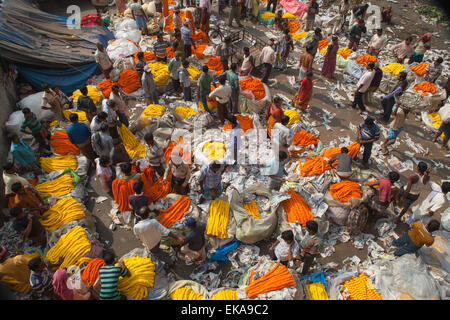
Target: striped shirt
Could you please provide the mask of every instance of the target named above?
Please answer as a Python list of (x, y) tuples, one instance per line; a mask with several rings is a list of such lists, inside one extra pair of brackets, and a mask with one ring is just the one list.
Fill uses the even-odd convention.
[(24, 132), (27, 127), (31, 130), (31, 132), (35, 133), (41, 130), (42, 128), (40, 121), (39, 121), (34, 113), (32, 113), (32, 116), (30, 120), (25, 119), (21, 127), (21, 131)]
[(108, 266), (101, 267), (99, 271), (100, 281), (101, 283), (100, 300), (120, 300), (120, 294), (118, 290), (118, 280), (120, 276), (124, 277), (128, 274), (128, 270), (118, 266), (110, 265), (106, 265)]
[(359, 126), (362, 140), (366, 140), (379, 139), (380, 135), (380, 129), (378, 125), (376, 124), (375, 123), (372, 129), (369, 129), (365, 122), (362, 122)]
[(162, 42), (156, 41), (154, 44), (154, 52), (156, 56), (157, 57), (161, 58), (165, 58), (166, 56), (166, 48), (169, 47), (169, 43), (167, 41), (163, 40)]
[(304, 251), (312, 255), (315, 255), (322, 251), (322, 245), (323, 247), (322, 240), (317, 233), (311, 236), (308, 232), (301, 241), (301, 246)]
[(221, 165), (221, 168), (216, 172), (213, 171), (209, 164), (207, 164), (202, 167), (201, 172), (199, 179), (200, 180), (204, 179), (204, 186), (210, 189), (215, 188), (216, 188), (220, 185), (222, 178), (222, 174), (225, 168), (225, 166)]

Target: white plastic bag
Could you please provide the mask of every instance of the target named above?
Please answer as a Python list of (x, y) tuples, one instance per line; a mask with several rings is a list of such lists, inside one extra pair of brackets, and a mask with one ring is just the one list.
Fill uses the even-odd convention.
[(125, 39), (116, 39), (108, 46), (106, 50), (108, 54), (108, 55), (113, 62), (117, 59), (120, 58), (125, 58), (134, 55), (139, 49), (132, 41)]
[(141, 31), (136, 29), (132, 30), (126, 31), (125, 30), (119, 31), (115, 34), (116, 39), (129, 39), (136, 43), (139, 43), (141, 40)]
[(450, 103), (446, 103), (443, 107), (440, 108), (438, 112), (441, 120), (444, 123), (449, 123), (450, 121)]
[(419, 254), (425, 263), (445, 270), (446, 272), (450, 272), (450, 232), (444, 231), (437, 231), (434, 235), (434, 242), (432, 246), (428, 247), (425, 246), (418, 250)]
[(28, 96), (17, 103), (20, 109), (28, 108), (35, 114), (39, 121), (40, 120), (50, 120), (55, 118), (55, 114), (51, 111), (49, 110), (45, 110), (41, 108), (42, 97), (44, 93), (43, 91)]

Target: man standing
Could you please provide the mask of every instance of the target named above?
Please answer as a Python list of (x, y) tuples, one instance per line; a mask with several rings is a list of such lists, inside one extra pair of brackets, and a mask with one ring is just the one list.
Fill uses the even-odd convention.
[(107, 123), (106, 122), (101, 125), (101, 126), (100, 130), (92, 134), (92, 144), (93, 150), (97, 153), (99, 157), (106, 156), (110, 159), (110, 155), (112, 148), (113, 150), (113, 138), (110, 136), (109, 131), (109, 127)]
[(372, 117), (367, 117), (365, 121), (361, 123), (358, 127), (358, 137), (357, 141), (364, 147), (363, 158), (362, 162), (365, 167), (367, 167), (371, 155), (373, 143), (379, 139), (380, 135), (380, 129), (378, 125), (377, 125)]
[[(31, 134), (34, 138), (39, 144), (39, 147), (43, 149), (50, 150), (50, 147), (47, 141), (48, 137), (48, 132), (45, 130), (36, 116), (29, 108), (22, 108), (22, 112), (25, 118), (21, 126), (20, 131), (26, 134)], [(28, 128), (30, 131), (25, 130)]]
[(409, 231), (404, 233), (401, 237), (393, 241), (392, 245), (401, 248), (393, 252), (395, 256), (399, 257), (405, 254), (417, 252), (423, 245), (431, 246), (434, 242), (434, 238), (431, 233), (440, 229), (440, 223), (436, 220), (431, 220), (426, 226), (421, 222), (415, 222), (411, 224)]
[(231, 39), (228, 35), (224, 40), (225, 41), (224, 43), (220, 45), (218, 54), (220, 58), (223, 67), (223, 71), (227, 71), (229, 68), (229, 58), (233, 56), (235, 54), (232, 45)]
[(190, 63), (186, 60), (184, 60), (181, 67), (178, 72), (179, 74), (179, 82), (183, 92), (183, 99), (186, 101), (192, 101), (191, 81), (189, 73), (187, 69)]
[(156, 57), (157, 61), (167, 62), (167, 52), (166, 50), (169, 46), (169, 42), (163, 39), (163, 34), (161, 33), (159, 33), (157, 37), (157, 41), (154, 44), (154, 53)]
[[(159, 101), (159, 97), (155, 82), (154, 81), (153, 75), (149, 66), (145, 66), (144, 68), (144, 72), (142, 76), (141, 82), (145, 93), (147, 106), (148, 105), (153, 103), (158, 105)], [(178, 84), (179, 86), (179, 81)]]
[(113, 65), (109, 57), (105, 51), (104, 47), (101, 43), (97, 43), (97, 49), (95, 53), (95, 59), (101, 72), (103, 73), (106, 79), (110, 79), (110, 73), (113, 68)]
[(386, 40), (386, 36), (383, 35), (383, 30), (381, 29), (377, 29), (375, 35), (373, 35), (369, 43), (368, 48), (368, 54), (375, 56), (378, 56), (379, 52), (383, 49), (386, 44), (387, 38)]
[(262, 82), (267, 83), (272, 69), (272, 65), (274, 64), (276, 57), (274, 49), (275, 45), (274, 43), (274, 39), (270, 39), (269, 41), (269, 45), (265, 46), (262, 50), (260, 54), (259, 59), (261, 63), (265, 69), (264, 78), (263, 76)]
[(209, 110), (207, 103), (207, 97), (211, 91), (211, 84), (213, 81), (213, 79), (211, 75), (209, 75), (209, 69), (207, 66), (203, 66), (202, 70), (203, 72), (201, 76), (199, 77), (198, 81), (197, 96), (198, 98), (202, 103), (204, 110), (211, 114), (212, 114), (211, 110)]
[(308, 72), (312, 71), (312, 67), (314, 59), (313, 53), (314, 49), (312, 45), (310, 45), (306, 47), (306, 52), (300, 55), (300, 57), (299, 78), (298, 79), (301, 84), (303, 80), (304, 79), (305, 79)]
[(203, 203), (206, 199), (210, 199), (214, 200), (222, 194), (222, 186), (221, 182), (222, 180), (222, 176), (226, 166), (217, 161), (215, 161), (209, 164), (206, 164), (202, 167), (199, 179), (199, 183), (201, 190), (202, 194), (200, 198), (199, 203)]
[(357, 84), (357, 88), (352, 106), (353, 109), (356, 109), (357, 104), (360, 109), (358, 112), (360, 115), (363, 111), (367, 110), (366, 109), (363, 102), (363, 96), (364, 94), (368, 89), (375, 75), (375, 73), (374, 69), (375, 65), (374, 62), (370, 61), (367, 65), (367, 71), (365, 71), (359, 80)]
[(219, 82), (221, 86), (212, 91), (209, 96), (211, 98), (216, 98), (216, 100), (218, 104), (218, 113), (219, 119), (222, 125), (224, 124), (225, 120), (228, 116), (228, 103), (231, 97), (231, 92), (232, 94), (231, 88), (230, 86), (226, 84), (226, 79), (225, 75), (224, 75), (219, 78)]
[(391, 123), (389, 129), (387, 138), (385, 140), (381, 146), (381, 150), (383, 154), (387, 154), (388, 152), (387, 147), (394, 144), (398, 136), (403, 129), (404, 123), (407, 116), (409, 112), (409, 108), (400, 108), (400, 103), (397, 103), (393, 113), (394, 117), (394, 119)]
[(190, 19), (186, 18), (183, 23), (183, 25), (180, 30), (182, 39), (184, 43), (184, 45), (185, 59), (189, 58), (192, 54), (192, 50), (191, 46), (193, 46), (195, 51), (195, 44), (193, 40), (193, 31), (191, 30), (190, 23)]
[(284, 151), (279, 151), (278, 155), (278, 159), (274, 156), (266, 165), (262, 165), (263, 168), (265, 168), (265, 174), (269, 176), (269, 189), (279, 191), (280, 187), (287, 180), (284, 177), (286, 173), (284, 166), (287, 159), (289, 155)]
[(303, 266), (301, 276), (303, 276), (307, 274), (315, 258), (319, 255), (322, 245), (322, 240), (318, 233), (318, 224), (315, 220), (311, 220), (306, 222), (306, 229), (307, 233), (302, 239), (300, 244), (301, 250), (301, 254), (303, 258)]
[(406, 72), (400, 72), (398, 76), (398, 81), (393, 90), (388, 94), (382, 98), (382, 103), (383, 111), (382, 120), (387, 123), (389, 121), (396, 98), (400, 97), (407, 88), (408, 87), (407, 74)]
[(246, 76), (250, 75), (255, 66), (254, 57), (251, 55), (250, 50), (248, 47), (244, 47), (243, 52), (244, 53), (243, 57), (243, 61), (241, 66), (239, 70), (239, 75), (242, 76)]
[(314, 27), (315, 17), (319, 10), (319, 6), (316, 0), (311, 0), (306, 12), (307, 13), (306, 20), (306, 31), (310, 31)]
[(73, 112), (70, 116), (70, 120), (72, 123), (66, 131), (70, 142), (78, 147), (83, 155), (94, 165), (95, 165), (94, 159), (98, 157), (95, 153), (92, 147), (91, 140), (91, 132), (87, 125), (83, 123), (78, 123), (78, 115)]
[(83, 87), (79, 89), (82, 95), (78, 98), (77, 103), (77, 109), (86, 113), (86, 116), (89, 122), (91, 122), (93, 118), (97, 113), (97, 109), (91, 97), (88, 96), (88, 90), (86, 86), (83, 86)]
[(124, 124), (127, 128), (129, 126), (128, 113), (128, 108), (126, 104), (122, 98), (120, 93), (120, 89), (117, 85), (113, 85), (111, 88), (112, 90), (109, 99), (115, 102), (115, 110), (120, 122)]
[(175, 52), (174, 57), (170, 61), (168, 66), (172, 83), (174, 90), (177, 95), (180, 91), (180, 87), (179, 70), (182, 64), (181, 55), (179, 52)]
[(102, 111), (96, 115), (92, 120), (90, 126), (91, 132), (95, 132), (93, 133), (100, 131), (102, 125), (107, 123), (106, 120), (108, 116), (105, 112)]
[(304, 47), (306, 48), (311, 47), (311, 51), (310, 52), (314, 59), (317, 52), (319, 43), (323, 38), (321, 31), (321, 28), (318, 27), (314, 29), (314, 32), (309, 32), (309, 33), (305, 41)]
[(190, 265), (194, 262), (203, 263), (206, 258), (206, 241), (204, 232), (206, 228), (206, 224), (202, 222), (197, 222), (194, 218), (190, 217), (185, 220), (185, 226), (189, 227), (191, 231), (182, 239), (181, 244), (182, 246), (180, 250), (181, 253), (185, 254), (186, 265)]
[(240, 94), (239, 78), (236, 72), (237, 72), (237, 65), (236, 63), (232, 63), (230, 69), (225, 72), (228, 82), (231, 87), (230, 109), (232, 114), (237, 114), (240, 112), (239, 105), (239, 92)]
[(230, 0), (230, 5), (231, 7), (229, 17), (229, 21), (228, 23), (229, 27), (232, 27), (232, 23), (234, 19), (238, 24), (239, 27), (243, 27), (243, 26), (240, 21), (239, 5), (239, 1), (237, 0)]
[(108, 99), (104, 99), (102, 102), (102, 111), (106, 113), (107, 115), (107, 122), (110, 136), (114, 139), (119, 137), (119, 134), (117, 128), (118, 125), (122, 124), (119, 122), (117, 114), (115, 110), (116, 109), (116, 105), (114, 101)]

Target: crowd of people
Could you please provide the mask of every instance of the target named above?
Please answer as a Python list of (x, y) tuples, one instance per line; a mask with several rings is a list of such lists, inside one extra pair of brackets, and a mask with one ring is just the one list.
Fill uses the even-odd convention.
[[(43, 84), (42, 109), (51, 110), (59, 122), (70, 121), (66, 130), (68, 139), (89, 161), (105, 193), (113, 199), (117, 197), (114, 180), (134, 181), (128, 203), (134, 222), (133, 233), (150, 252), (160, 252), (161, 237), (171, 237), (175, 241), (186, 264), (203, 264), (207, 261), (205, 232), (206, 224), (193, 218), (185, 219), (184, 224), (191, 231), (184, 237), (180, 237), (158, 222), (159, 213), (149, 195), (145, 193), (139, 163), (129, 155), (119, 132), (120, 127), (130, 127), (130, 103), (119, 86), (112, 86), (111, 94), (96, 106), (85, 85), (80, 88), (81, 95), (76, 102), (77, 110), (86, 113), (87, 122), (81, 122), (78, 113), (71, 113), (67, 120), (63, 111), (72, 107), (74, 101), (57, 88)], [(241, 63), (231, 62), (235, 53), (230, 36), (215, 51), (223, 67), (223, 74), (214, 79), (205, 64), (195, 87), (191, 87), (188, 70), (191, 45), (195, 46), (190, 21), (179, 17), (180, 9), (191, 5), (188, 0), (174, 11), (174, 33), (170, 41), (164, 40), (164, 33), (159, 33), (153, 47), (156, 60), (168, 64), (172, 94), (181, 100), (201, 103), (205, 111), (216, 118), (215, 112), (208, 108), (208, 98), (217, 101), (217, 125), (231, 124), (231, 147), (237, 160), (241, 126), (236, 116), (240, 114), (239, 99), (239, 78), (252, 74), (260, 65), (264, 71), (262, 82), (268, 84), (273, 68), (284, 71), (290, 67), (288, 60), (295, 46), (285, 20), (277, 15), (276, 26), (282, 33), (281, 39), (270, 39), (258, 57), (253, 56), (247, 46), (243, 50)], [(40, 221), (49, 208), (33, 184), (18, 173), (32, 172), (37, 180), (43, 173), (38, 157), (52, 155), (49, 130), (29, 108), (23, 108), (24, 120), (19, 131), (33, 137), (39, 146), (37, 151), (17, 135), (11, 136), (11, 151), (14, 161), (3, 165), (3, 180), (15, 231), (44, 250), (47, 244), (46, 232)], [(368, 33), (364, 20), (369, 4), (352, 6), (349, 0), (342, 0), (339, 5), (340, 22), (335, 34), (331, 36), (322, 67), (315, 65), (319, 42), (325, 38), (320, 27), (316, 27), (315, 20), (321, 9), (316, 0), (310, 0), (306, 11), (304, 31), (308, 32), (302, 53), (299, 57), (298, 91), (292, 98), (291, 106), (301, 114), (307, 110), (313, 96), (315, 71), (320, 68), (323, 78), (335, 81), (337, 53), (341, 46), (339, 36), (348, 30), (348, 48), (375, 56), (385, 49), (388, 40), (382, 27), (375, 31), (366, 48), (362, 48), (360, 39)], [(383, 75), (378, 62), (370, 61), (356, 84), (351, 107), (365, 116), (355, 132), (356, 140), (363, 149), (361, 160), (349, 154), (349, 149), (345, 147), (327, 162), (336, 173), (340, 181), (351, 181), (353, 168), (359, 161), (362, 168), (370, 168), (373, 144), (381, 139), (380, 122), (389, 123), (389, 132), (381, 146), (383, 154), (387, 154), (401, 132), (411, 108), (401, 103), (399, 98), (408, 88), (407, 74), (400, 71), (396, 85), (379, 101), (380, 119), (367, 114), (368, 101), (379, 88)], [(90, 288), (67, 288), (68, 270), (46, 262), (42, 258), (23, 255), (8, 258), (8, 251), (3, 247), (0, 256), (0, 275), (7, 275), (23, 282), (29, 282), (32, 289), (53, 299), (74, 300), (94, 299), (94, 294)], [(376, 191), (370, 202), (371, 213), (382, 213), (393, 203), (399, 210), (395, 222), (399, 223), (410, 207), (416, 203), (425, 186), (429, 184), (433, 168), (422, 161), (416, 165), (403, 187), (399, 187), (400, 173), (393, 171), (368, 185)], [(439, 230), (441, 224), (432, 216), (447, 203), (446, 196), (450, 190), (450, 182), (443, 182), (441, 186), (433, 185), (433, 190), (409, 219), (410, 230), (394, 241), (392, 245), (399, 248), (392, 254), (399, 256), (415, 252), (423, 246), (433, 244), (433, 232)], [(288, 177), (285, 167), (291, 156), (294, 132), (288, 126), (290, 119), (284, 113), (283, 100), (275, 95), (266, 108), (265, 119), (269, 138), (273, 129), (279, 131), (278, 140), (272, 140), (280, 152), (269, 162), (261, 166), (269, 178), (268, 189), (278, 191)], [(190, 184), (193, 168), (186, 163), (179, 152), (173, 152), (167, 160), (164, 147), (156, 141), (152, 133), (146, 133), (144, 139), (148, 163), (156, 178), (168, 183), (174, 194), (189, 195), (192, 188)], [(305, 224), (306, 234), (299, 243), (291, 230), (283, 231), (269, 249), (270, 258), (286, 265), (288, 261), (303, 260), (301, 275), (306, 276), (323, 247), (318, 222), (311, 220)], [(117, 258), (112, 250), (105, 250), (102, 257), (105, 263), (99, 272), (101, 288), (97, 299), (110, 300), (123, 298), (117, 289), (119, 277), (127, 277), (131, 272)], [(219, 198), (224, 192), (222, 177), (230, 165), (217, 160), (201, 166), (198, 180), (201, 196), (198, 204)], [(427, 33), (415, 41), (410, 37), (391, 48), (398, 62), (420, 63), (431, 46), (432, 35)], [(139, 74), (147, 105), (164, 103), (143, 52), (139, 52), (134, 68)], [(258, 1), (218, 0), (219, 10), (229, 5), (229, 27), (235, 21), (242, 28), (241, 19), (253, 17)], [(147, 27), (148, 17), (139, 0), (132, 0), (129, 6), (137, 26), (144, 36), (150, 34)], [(105, 78), (110, 79), (113, 64), (104, 47), (99, 43), (94, 57)], [(208, 34), (211, 12), (211, 1), (199, 0), (200, 30)], [(423, 78), (434, 84), (443, 73), (441, 57), (429, 65)], [(450, 136), (449, 124), (443, 123), (433, 141), (443, 135), (442, 147), (446, 148)], [(383, 24), (392, 24), (392, 7), (387, 7), (382, 10)], [(283, 12), (276, 0), (268, 0), (266, 11)], [(122, 15), (126, 8), (126, 1), (116, 1), (117, 12)], [(156, 12), (163, 13), (162, 1), (155, 1)], [(173, 267), (173, 261), (163, 254), (168, 270)], [(174, 49), (174, 57), (168, 60), (166, 51), (170, 47)], [(346, 21), (350, 11), (353, 21)]]

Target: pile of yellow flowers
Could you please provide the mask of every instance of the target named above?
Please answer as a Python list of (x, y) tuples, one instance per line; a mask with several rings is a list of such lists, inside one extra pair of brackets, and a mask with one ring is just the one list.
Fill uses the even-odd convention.
[(170, 77), (170, 73), (167, 65), (163, 63), (159, 62), (153, 62), (155, 63), (150, 63), (148, 64), (151, 68), (155, 83), (157, 87), (164, 86), (167, 84)]
[(68, 168), (73, 168), (71, 169), (76, 170), (78, 164), (77, 159), (74, 155), (68, 154), (70, 155), (51, 157), (41, 157), (40, 160), (40, 164), (42, 169), (47, 173), (54, 171), (64, 170)]
[(209, 142), (204, 145), (203, 150), (208, 158), (209, 160), (213, 161), (218, 160), (222, 160), (225, 156), (226, 151), (225, 146), (225, 144), (221, 142)]
[[(87, 94), (93, 101), (96, 105), (103, 99), (103, 95), (102, 92), (95, 87), (91, 86), (87, 86), (88, 92), (88, 94)], [(80, 90), (74, 91), (72, 97), (74, 101), (77, 101), (80, 96), (82, 95)]]
[(81, 204), (71, 197), (67, 197), (60, 200), (53, 206), (47, 211), (43, 215), (44, 219), (39, 220), (41, 223), (48, 232), (52, 231), (58, 228), (67, 223), (72, 221), (81, 219), (85, 217), (85, 213), (84, 212)]
[(46, 198), (52, 195), (63, 196), (69, 193), (74, 189), (73, 180), (72, 176), (69, 174), (64, 174), (56, 179), (48, 181), (42, 183), (37, 185), (36, 188), (41, 196), (42, 198)]
[(204, 297), (199, 293), (195, 292), (190, 288), (184, 287), (174, 290), (170, 296), (173, 300), (200, 300)]
[(302, 32), (298, 33), (293, 33), (292, 36), (293, 40), (300, 40), (306, 38), (308, 34), (307, 32)]
[[(27, 292), (32, 289), (31, 288), (30, 283), (29, 281), (25, 282), (21, 282), (14, 278), (7, 275), (2, 275), (4, 276), (0, 276), (0, 282), (1, 282), (7, 285), (13, 291), (22, 293)], [(40, 257), (40, 255), (37, 251), (33, 253), (26, 253), (22, 255), (29, 260)]]
[(84, 264), (82, 263), (86, 263), (86, 265), (89, 264), (90, 261), (94, 259), (87, 257), (83, 257), (81, 258), (77, 261), (76, 265), (81, 268), (81, 266)]
[(135, 300), (141, 300), (147, 297), (148, 293), (148, 287), (153, 287), (154, 283), (155, 269), (155, 265), (149, 257), (143, 257), (135, 256), (123, 260), (125, 267), (130, 271), (130, 275), (126, 277), (120, 277), (118, 283), (118, 290), (122, 293), (131, 297)]
[(284, 115), (289, 117), (290, 119), (288, 125), (291, 125), (295, 123), (300, 121), (300, 114), (294, 109), (289, 109), (284, 112)]
[(177, 106), (175, 109), (175, 113), (177, 113), (177, 114), (185, 119), (189, 117), (197, 114), (191, 107), (185, 106)]
[(338, 49), (337, 54), (342, 55), (340, 56), (344, 56), (342, 57), (346, 59), (352, 54), (352, 49), (348, 48), (349, 47), (346, 47)]
[(382, 300), (382, 296), (376, 291), (371, 281), (365, 274), (361, 274), (360, 276), (356, 277), (352, 277), (352, 279), (345, 282), (344, 287), (350, 295), (349, 300)]
[(270, 12), (266, 12), (261, 14), (261, 19), (263, 20), (267, 20), (275, 17), (275, 13)]
[(394, 76), (397, 76), (405, 67), (405, 66), (399, 63), (393, 63), (388, 65), (383, 68), (382, 67), (382, 71), (385, 71), (390, 73)]
[(142, 116), (143, 118), (158, 117), (162, 116), (164, 114), (166, 107), (162, 105), (152, 104), (151, 104), (143, 111)]
[(91, 244), (87, 236), (85, 229), (79, 226), (77, 226), (69, 230), (66, 234), (62, 236), (54, 246), (48, 251), (46, 256), (46, 260), (53, 264), (57, 264), (61, 256), (64, 258), (63, 262), (58, 268), (66, 268), (72, 265), (76, 265), (81, 258), (91, 251)]
[(243, 205), (244, 209), (246, 209), (249, 214), (253, 216), (254, 219), (261, 219), (261, 215), (260, 214), (259, 209), (256, 202), (253, 200), (252, 202), (248, 203), (244, 203)]
[(236, 290), (223, 290), (215, 294), (211, 297), (211, 300), (238, 300), (238, 296)]
[(282, 18), (287, 19), (294, 19), (298, 18), (294, 15), (288, 12), (287, 12), (283, 14)]
[(189, 65), (187, 69), (187, 72), (188, 70), (190, 76), (188, 77), (192, 80), (197, 80), (201, 74), (201, 71), (195, 67), (191, 65)]
[[(440, 116), (438, 112), (433, 112), (435, 113), (429, 113), (428, 115), (432, 120), (433, 121), (432, 125), (437, 128), (441, 128), (440, 127), (442, 124), (442, 120), (441, 122)], [(441, 138), (444, 139), (445, 137), (444, 133), (442, 133)]]
[(329, 298), (324, 285), (323, 284), (319, 282), (319, 283), (306, 284), (306, 289), (310, 300), (329, 300)]
[(73, 113), (78, 115), (78, 118), (79, 122), (84, 123), (88, 123), (88, 120), (85, 112), (83, 111), (75, 111), (63, 110), (64, 117), (69, 121), (70, 121), (70, 115)]
[(123, 142), (124, 147), (131, 159), (132, 158), (138, 158), (145, 157), (146, 151), (146, 149), (144, 145), (139, 142), (139, 141), (123, 123), (120, 128), (118, 128), (119, 135), (120, 135)]
[(210, 205), (209, 216), (207, 222), (205, 233), (209, 235), (218, 237), (220, 239), (227, 239), (227, 229), (229, 220), (230, 210), (230, 204), (222, 200), (213, 200)]

